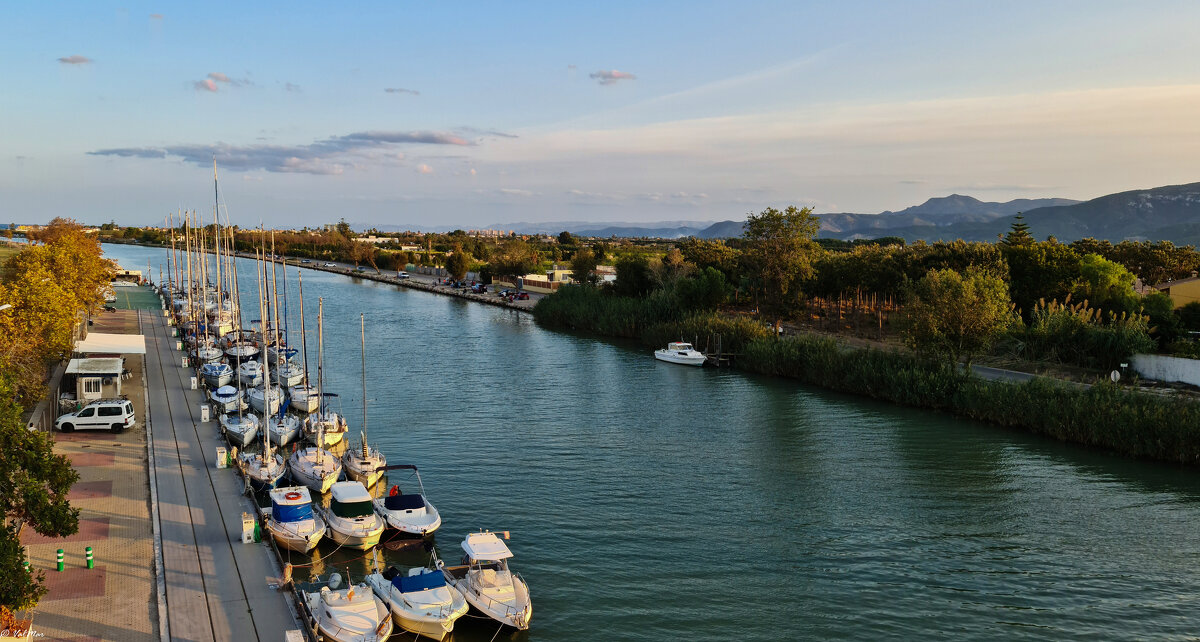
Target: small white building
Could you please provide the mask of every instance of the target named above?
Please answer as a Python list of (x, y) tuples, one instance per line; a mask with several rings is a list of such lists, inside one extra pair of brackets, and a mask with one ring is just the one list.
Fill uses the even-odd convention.
[(113, 398), (121, 396), (122, 375), (124, 370), (122, 358), (78, 358), (70, 360), (65, 373), (67, 377), (74, 377), (75, 400), (85, 403), (92, 400), (104, 398)]

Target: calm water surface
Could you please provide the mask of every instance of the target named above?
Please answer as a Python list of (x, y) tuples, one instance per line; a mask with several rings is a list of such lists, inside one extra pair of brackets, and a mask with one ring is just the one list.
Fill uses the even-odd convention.
[[(659, 363), (643, 348), (541, 329), (525, 314), (323, 272), (304, 271), (305, 303), (311, 331), (318, 297), (324, 297), (328, 378), (353, 429), (362, 424), (358, 312), (366, 312), (370, 435), (393, 463), (415, 462), (444, 523), (435, 540), (444, 559), (457, 561), (462, 535), (476, 528), (512, 531), (513, 566), (529, 581), (535, 609), (531, 631), (497, 639), (547, 640), (1012, 639), (1189, 639), (1200, 634), (1200, 479), (1195, 471), (1122, 459), (937, 414), (885, 405), (776, 379)], [(165, 262), (164, 251), (106, 245), (106, 253), (133, 270)], [(455, 640), (490, 640), (497, 629), (488, 621), (463, 619), (456, 628)], [(366, 563), (346, 555), (329, 559), (326, 569), (360, 576)], [(242, 263), (243, 302), (251, 301), (251, 266)], [(386, 553), (393, 562), (420, 564), (421, 554)], [(293, 267), (288, 276), (293, 313), (298, 308)]]

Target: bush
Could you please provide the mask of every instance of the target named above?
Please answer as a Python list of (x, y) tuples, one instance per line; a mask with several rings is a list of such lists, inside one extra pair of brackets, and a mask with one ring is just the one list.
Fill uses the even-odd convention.
[(1069, 296), (1065, 303), (1039, 301), (1032, 313), (1029, 325), (1010, 333), (1003, 345), (1004, 349), (1024, 359), (1057, 362), (1105, 370), (1112, 369), (1135, 353), (1153, 352), (1158, 344), (1150, 337), (1148, 322), (1141, 315), (1109, 315), (1106, 323), (1102, 312), (1083, 303), (1071, 304)]

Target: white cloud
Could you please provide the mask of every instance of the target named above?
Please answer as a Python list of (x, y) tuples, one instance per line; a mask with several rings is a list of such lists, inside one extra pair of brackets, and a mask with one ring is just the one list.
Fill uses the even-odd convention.
[(634, 74), (620, 71), (615, 70), (600, 70), (589, 74), (589, 78), (597, 80), (600, 85), (611, 85), (616, 83), (621, 80), (634, 80), (637, 78)]
[(66, 64), (75, 65), (88, 64), (93, 62), (93, 60), (81, 55), (70, 55), (72, 56), (61, 57), (57, 59), (59, 63)]
[(434, 173), (434, 169), (427, 164), (421, 163), (423, 164), (418, 165), (417, 168), (418, 173), (423, 174), (430, 174)]

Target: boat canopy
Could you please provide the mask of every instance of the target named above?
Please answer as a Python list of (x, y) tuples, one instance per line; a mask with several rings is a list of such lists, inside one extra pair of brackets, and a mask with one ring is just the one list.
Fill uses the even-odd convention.
[(370, 495), (360, 482), (352, 481), (343, 481), (332, 484), (331, 491), (333, 499), (343, 503), (364, 501), (369, 503), (372, 499)]
[(340, 502), (335, 499), (331, 501), (330, 508), (334, 515), (343, 518), (349, 519), (368, 516), (374, 514), (373, 504), (369, 501)]
[(272, 503), (272, 516), (276, 521), (283, 522), (298, 522), (312, 519), (313, 515), (311, 503), (291, 504), (282, 504), (276, 503), (273, 498)]
[(227, 385), (219, 388), (214, 392), (214, 396), (228, 397), (232, 397), (238, 394), (239, 390), (232, 386)]
[(389, 510), (410, 510), (424, 508), (426, 504), (422, 495), (418, 494), (398, 494), (387, 496), (384, 501), (385, 508)]
[(492, 532), (470, 533), (460, 546), (472, 560), (492, 561), (498, 561), (514, 556), (504, 543)]
[(444, 574), (440, 572), (431, 571), (427, 571), (420, 574), (411, 576), (397, 576), (392, 579), (392, 585), (402, 593), (408, 593), (439, 588), (447, 585)]

